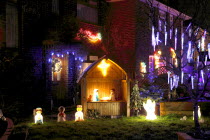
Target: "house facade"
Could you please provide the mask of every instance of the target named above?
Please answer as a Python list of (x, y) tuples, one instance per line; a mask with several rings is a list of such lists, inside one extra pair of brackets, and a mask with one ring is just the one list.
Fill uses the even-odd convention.
[[(9, 1), (3, 0), (0, 5), (1, 7), (0, 26), (0, 42), (1, 48), (17, 48), (21, 54), (33, 64), (33, 72), (36, 79), (40, 80), (45, 88), (42, 93), (49, 101), (50, 106), (77, 104), (77, 93), (81, 94), (80, 87), (76, 82), (79, 76), (84, 72), (87, 67), (105, 55), (122, 68), (126, 73), (128, 78), (132, 80), (139, 80), (141, 85), (146, 79), (152, 79), (156, 75), (167, 74), (168, 68), (174, 65), (178, 67), (181, 63), (174, 56), (175, 51), (182, 53), (181, 49), (183, 45), (182, 34), (187, 27), (183, 24), (185, 20), (189, 20), (190, 17), (157, 1), (143, 0), (108, 0), (104, 1), (88, 0), (48, 0), (44, 1), (40, 0), (25, 0)], [(66, 15), (75, 18), (75, 25), (69, 24), (72, 31), (77, 30), (74, 38), (68, 43), (62, 42), (59, 37), (60, 33), (58, 28), (61, 20), (65, 19)]]

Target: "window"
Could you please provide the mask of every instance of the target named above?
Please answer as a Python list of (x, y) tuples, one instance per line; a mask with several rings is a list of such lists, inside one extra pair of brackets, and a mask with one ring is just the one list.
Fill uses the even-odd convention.
[(159, 31), (164, 31), (164, 29), (166, 18), (166, 13), (164, 11), (160, 10), (159, 11)]
[(59, 14), (59, 0), (52, 0), (52, 12), (55, 13)]
[(17, 8), (13, 5), (8, 3), (6, 7), (6, 46), (8, 47), (15, 48), (13, 47), (18, 47), (18, 15)]

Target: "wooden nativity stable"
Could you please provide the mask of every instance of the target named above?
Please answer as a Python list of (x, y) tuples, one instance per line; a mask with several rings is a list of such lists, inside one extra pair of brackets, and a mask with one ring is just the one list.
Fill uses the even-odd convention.
[[(119, 116), (123, 115), (126, 116), (130, 116), (130, 81), (128, 78), (127, 74), (121, 67), (111, 60), (107, 58), (104, 56), (90, 65), (82, 74), (78, 80), (77, 82), (81, 84), (81, 102), (83, 107), (83, 111), (85, 116), (87, 115), (87, 110), (90, 109), (94, 109), (99, 112), (101, 116)], [(115, 98), (116, 100), (114, 101), (110, 99), (110, 92), (111, 88), (115, 90)], [(93, 100), (94, 96), (96, 96), (94, 92), (94, 91), (98, 90), (98, 94), (97, 96), (98, 100)]]

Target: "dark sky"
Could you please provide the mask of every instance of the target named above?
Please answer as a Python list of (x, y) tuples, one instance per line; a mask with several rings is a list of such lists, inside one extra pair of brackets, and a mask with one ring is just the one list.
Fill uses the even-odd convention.
[[(165, 4), (170, 6), (171, 7), (180, 11), (192, 17), (195, 16), (195, 19), (197, 19), (198, 24), (203, 24), (206, 28), (209, 27), (210, 27), (210, 0), (157, 0)], [(198, 9), (199, 7), (199, 11)]]

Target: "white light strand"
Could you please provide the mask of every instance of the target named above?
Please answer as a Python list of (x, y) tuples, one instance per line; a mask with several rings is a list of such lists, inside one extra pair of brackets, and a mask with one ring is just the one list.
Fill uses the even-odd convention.
[(173, 29), (170, 29), (170, 40), (172, 37)]
[(199, 54), (197, 57), (197, 69), (199, 65)]
[(167, 30), (166, 21), (164, 26), (165, 36), (165, 47), (167, 44)]
[(205, 59), (205, 65), (207, 65), (207, 58), (208, 56), (206, 54)]
[(201, 51), (204, 51), (205, 49), (205, 43), (206, 31), (204, 31), (204, 35), (202, 36), (201, 43)]
[(201, 74), (203, 85), (205, 81), (204, 80), (204, 74), (203, 70), (201, 70)]
[(173, 88), (173, 78), (171, 76), (170, 81), (170, 90), (174, 89)]
[(169, 71), (167, 72), (168, 76), (168, 85), (170, 82), (169, 79), (170, 81), (170, 76), (171, 72)]
[(177, 27), (175, 30), (175, 51), (177, 48)]
[(155, 35), (154, 26), (152, 26), (152, 45), (154, 49), (155, 52), (156, 43), (156, 40)]
[(208, 43), (208, 54), (210, 60), (210, 43)]
[(191, 79), (192, 89), (194, 89), (194, 76), (191, 76)]
[(183, 51), (184, 41), (184, 33), (182, 33), (181, 40), (181, 48)]
[(183, 81), (184, 73), (185, 72), (181, 71), (181, 84), (183, 84)]
[(192, 58), (192, 54), (191, 41), (188, 42), (188, 47), (187, 56), (188, 62), (190, 62)]

